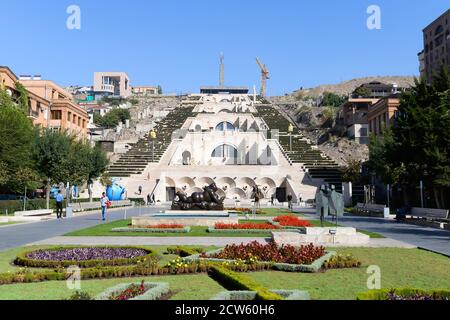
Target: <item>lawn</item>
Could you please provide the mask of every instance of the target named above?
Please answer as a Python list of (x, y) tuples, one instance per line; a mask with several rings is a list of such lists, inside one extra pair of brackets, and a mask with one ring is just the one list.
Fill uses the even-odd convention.
[(311, 295), (312, 299), (333, 300), (351, 300), (356, 298), (357, 293), (367, 291), (366, 283), (369, 276), (366, 272), (369, 265), (378, 265), (381, 269), (381, 288), (402, 287), (413, 287), (425, 289), (439, 288), (444, 289), (450, 289), (450, 259), (444, 256), (417, 249), (375, 248), (332, 248), (332, 250), (345, 254), (351, 253), (363, 263), (363, 267), (358, 269), (351, 269), (329, 270), (324, 273), (309, 274), (305, 273), (292, 273), (271, 271), (247, 274), (254, 280), (271, 289), (294, 289), (307, 290)]
[[(330, 270), (320, 273), (297, 273), (270, 271), (250, 273), (245, 274), (262, 285), (271, 289), (293, 289), (308, 290), (313, 300), (353, 300), (359, 292), (367, 291), (366, 283), (369, 276), (366, 271), (369, 265), (378, 265), (381, 269), (381, 284), (383, 288), (402, 287), (412, 287), (424, 289), (450, 289), (450, 261), (447, 257), (418, 249), (372, 248), (332, 248), (342, 254), (351, 254), (360, 260), (363, 264), (362, 268)], [(176, 275), (98, 280), (84, 280), (81, 284), (81, 290), (96, 295), (109, 287), (119, 283), (139, 281), (143, 279), (153, 282), (168, 282), (172, 290), (177, 293), (170, 299), (205, 300), (225, 289), (205, 274), (194, 275)], [(38, 283), (18, 284), (0, 286), (0, 300), (12, 299), (50, 300), (67, 299), (73, 292), (67, 289), (65, 281), (51, 281)], [(11, 260), (20, 252), (31, 248), (19, 248), (0, 253), (0, 272), (15, 271), (16, 267), (10, 265)], [(163, 255), (167, 248), (163, 246), (150, 247), (159, 253), (162, 258), (159, 264), (164, 264), (175, 257), (174, 255)], [(206, 250), (214, 249), (209, 246)]]
[(4, 223), (0, 223), (0, 226), (5, 226), (19, 224), (24, 222), (6, 222)]
[(68, 233), (64, 236), (137, 236), (160, 237), (231, 237), (229, 236), (238, 237), (271, 237), (271, 231), (263, 231), (256, 233), (237, 232), (231, 233), (211, 233), (207, 232), (208, 228), (206, 227), (191, 227), (191, 232), (187, 233), (154, 233), (132, 232), (115, 232), (111, 231), (113, 228), (128, 227), (132, 220), (121, 220), (110, 223), (102, 224), (92, 227)]

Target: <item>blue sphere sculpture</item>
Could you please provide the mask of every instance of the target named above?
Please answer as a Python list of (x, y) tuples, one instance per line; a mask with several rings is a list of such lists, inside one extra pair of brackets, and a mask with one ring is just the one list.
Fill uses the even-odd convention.
[(115, 183), (113, 183), (113, 185), (108, 187), (106, 191), (106, 194), (109, 200), (112, 201), (118, 201), (123, 200), (124, 195), (126, 190), (125, 189), (125, 188)]

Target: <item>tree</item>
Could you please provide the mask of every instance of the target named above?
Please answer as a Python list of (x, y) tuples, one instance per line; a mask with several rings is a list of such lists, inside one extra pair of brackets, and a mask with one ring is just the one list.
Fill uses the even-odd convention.
[(88, 175), (88, 189), (90, 202), (92, 202), (92, 190), (91, 185), (93, 180), (98, 178), (106, 171), (108, 164), (109, 166), (109, 161), (105, 151), (98, 145), (91, 149), (89, 156), (89, 163), (90, 163)]
[(99, 126), (101, 127), (108, 128), (115, 128), (118, 124), (122, 122), (123, 123), (127, 120), (131, 119), (131, 115), (128, 109), (121, 109), (117, 108), (119, 109), (114, 109), (105, 114), (103, 117), (99, 115), (95, 115), (94, 118), (94, 123)]
[(341, 96), (331, 92), (324, 92), (322, 101), (321, 106), (325, 106), (338, 107), (342, 105), (347, 99), (345, 96)]
[(354, 90), (353, 95), (354, 97), (363, 98), (369, 98), (373, 95), (372, 94), (371, 90), (365, 87), (361, 86)]
[(71, 146), (74, 139), (73, 137), (64, 132), (62, 133), (46, 129), (35, 141), (33, 148), (33, 159), (35, 162), (38, 172), (45, 178), (46, 188), (46, 198), (47, 210), (49, 207), (51, 185), (54, 183), (66, 182), (70, 174), (70, 167), (69, 155), (74, 155), (71, 152)]
[(353, 159), (348, 159), (347, 161), (347, 165), (344, 169), (343, 171), (342, 180), (345, 182), (350, 182), (354, 184), (358, 183), (360, 181), (361, 175), (362, 164), (361, 161)]
[(15, 85), (16, 90), (19, 94), (19, 97), (17, 102), (18, 106), (24, 113), (24, 114), (28, 115), (29, 109), (29, 103), (28, 92), (25, 88), (20, 82), (16, 82)]

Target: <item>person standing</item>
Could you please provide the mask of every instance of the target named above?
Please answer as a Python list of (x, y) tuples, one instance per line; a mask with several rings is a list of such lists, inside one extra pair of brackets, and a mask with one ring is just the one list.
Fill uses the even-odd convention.
[(103, 192), (100, 201), (102, 209), (102, 220), (105, 221), (106, 219), (106, 212), (110, 201), (108, 197), (107, 197), (105, 192)]
[(152, 204), (156, 205), (154, 204), (156, 204), (155, 195), (156, 194), (152, 194)]
[(56, 205), (56, 209), (57, 219), (61, 219), (62, 218), (63, 210), (63, 206), (64, 196), (62, 195), (60, 190), (58, 190), (58, 192), (56, 196), (55, 195)]
[(273, 208), (274, 204), (274, 196), (272, 193), (271, 198), (271, 205)]
[(152, 198), (151, 200), (151, 196), (149, 193), (147, 196), (147, 206), (150, 206), (151, 204)]
[(293, 198), (291, 194), (288, 194), (287, 201), (288, 199), (288, 207), (291, 212), (293, 210), (292, 203)]
[(139, 196), (140, 195), (142, 194), (142, 186), (139, 186), (138, 189)]

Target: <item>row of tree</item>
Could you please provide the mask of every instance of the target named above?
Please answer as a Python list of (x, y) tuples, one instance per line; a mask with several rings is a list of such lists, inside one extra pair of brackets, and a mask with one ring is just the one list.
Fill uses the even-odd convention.
[[(28, 116), (28, 101), (27, 92), (17, 85), (19, 96), (15, 98), (11, 97), (5, 90), (0, 89), (0, 193), (22, 194), (26, 190), (34, 190), (40, 188), (46, 188), (47, 206), (49, 206), (50, 192), (52, 186), (61, 183), (69, 183), (73, 185), (82, 186), (87, 182), (97, 178), (105, 171), (108, 165), (108, 159), (104, 151), (99, 147), (92, 147), (88, 142), (79, 139), (65, 132), (54, 131), (33, 126)], [(89, 187), (90, 198), (92, 199), (92, 193)]]
[(402, 96), (395, 125), (385, 131), (381, 138), (372, 137), (370, 145), (370, 155), (369, 168), (386, 184), (398, 184), (401, 188), (405, 203), (411, 203), (411, 195), (415, 195), (417, 187), (421, 180), (427, 189), (432, 191), (435, 204), (439, 208), (444, 208), (449, 206), (450, 186), (450, 82), (448, 72), (444, 67), (435, 77), (430, 85), (423, 79), (417, 80), (411, 91), (405, 92)]

